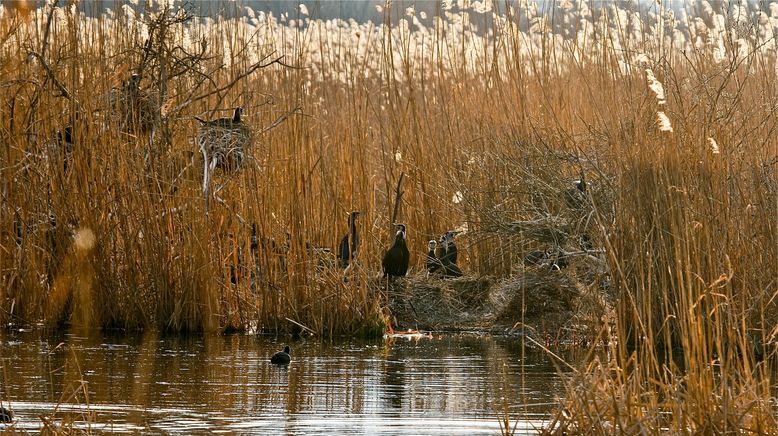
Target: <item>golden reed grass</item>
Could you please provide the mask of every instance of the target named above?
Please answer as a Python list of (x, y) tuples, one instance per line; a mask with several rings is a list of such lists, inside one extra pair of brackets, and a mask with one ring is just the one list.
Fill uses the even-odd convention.
[[(384, 313), (375, 286), (381, 255), (390, 242), (395, 184), (405, 174), (399, 219), (408, 225), (413, 269), (422, 270), (426, 242), (449, 229), (468, 228), (461, 264), (470, 274), (513, 274), (531, 240), (494, 231), (502, 222), (546, 215), (563, 218), (605, 250), (616, 306), (616, 324), (602, 323), (602, 338), (619, 337), (606, 360), (595, 360), (572, 381), (554, 425), (558, 431), (726, 432), (735, 428), (775, 433), (775, 406), (769, 403), (770, 373), (754, 351), (769, 355), (778, 332), (777, 253), (778, 77), (776, 64), (778, 9), (775, 5), (694, 3), (677, 12), (658, 4), (622, 5), (564, 1), (545, 10), (532, 3), (449, 2), (406, 9), (390, 2), (380, 7), (383, 24), (314, 19), (315, 9), (278, 17), (226, 2), (219, 19), (186, 17), (183, 9), (128, 4), (94, 18), (79, 13), (76, 6), (18, 12), (4, 7), (0, 19), (1, 122), (0, 171), (0, 321), (59, 323), (66, 320), (91, 326), (166, 329), (178, 331), (241, 329), (254, 322), (261, 331), (291, 330), (300, 325), (324, 335), (380, 329)], [(238, 105), (254, 132), (254, 143), (240, 172), (216, 174), (207, 215), (202, 194), (202, 163), (194, 141), (198, 124), (194, 119), (227, 116)], [(334, 247), (347, 229), (347, 212), (360, 209), (361, 244), (357, 261), (345, 282), (327, 253), (310, 247)], [(152, 117), (143, 121), (116, 115), (116, 97), (133, 72), (141, 75), (142, 101), (154, 103)], [(582, 174), (591, 187), (587, 214), (570, 213), (561, 194)], [(86, 249), (73, 239), (76, 229), (94, 234), (94, 247)], [(72, 125), (73, 149), (54, 139)], [(251, 251), (251, 225), (256, 225), (259, 250)]]

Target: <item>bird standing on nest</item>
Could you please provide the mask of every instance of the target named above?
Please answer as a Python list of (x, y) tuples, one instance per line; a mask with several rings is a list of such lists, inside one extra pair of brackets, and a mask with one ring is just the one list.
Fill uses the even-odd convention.
[(357, 247), (359, 240), (356, 225), (356, 219), (361, 213), (357, 211), (354, 211), (349, 214), (349, 231), (341, 240), (338, 253), (338, 261), (340, 268), (347, 269), (351, 261), (356, 257)]
[(393, 245), (385, 254), (382, 261), (382, 265), (384, 273), (384, 277), (389, 276), (389, 278), (394, 277), (402, 277), (407, 274), (409, 263), (409, 252), (406, 239), (406, 228), (405, 224), (394, 224), (398, 229), (395, 236), (395, 241)]
[(434, 240), (430, 240), (428, 243), (428, 251), (426, 259), (426, 266), (429, 274), (434, 274), (439, 272), (444, 268), (441, 262), (438, 258), (436, 254), (437, 242)]
[(251, 130), (242, 120), (242, 107), (236, 107), (231, 118), (221, 118), (208, 121), (195, 117), (201, 123), (198, 135), (197, 142), (204, 159), (204, 168), (203, 191), (207, 204), (208, 192), (212, 173), (217, 167), (227, 171), (235, 171), (241, 168), (246, 150), (249, 146), (251, 141)]
[(458, 251), (454, 241), (456, 232), (450, 231), (440, 237), (441, 249), (440, 260), (443, 266), (443, 277), (461, 277), (462, 273), (460, 269), (456, 264), (458, 256)]

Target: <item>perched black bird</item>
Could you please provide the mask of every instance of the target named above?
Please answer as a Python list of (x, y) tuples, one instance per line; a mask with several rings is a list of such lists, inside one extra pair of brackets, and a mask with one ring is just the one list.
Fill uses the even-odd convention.
[(548, 256), (546, 252), (536, 250), (529, 252), (523, 259), (525, 266), (539, 266), (543, 264), (548, 260)]
[(11, 423), (14, 419), (12, 411), (4, 407), (0, 406), (0, 422), (3, 423)]
[(567, 204), (569, 208), (574, 209), (580, 209), (585, 204), (586, 200), (587, 186), (585, 180), (581, 179), (574, 182), (574, 186), (565, 191), (565, 199)]
[(441, 260), (444, 264), (448, 263), (455, 264), (457, 263), (458, 255), (458, 251), (454, 241), (457, 232), (449, 231), (440, 237), (440, 241), (444, 252), (441, 256)]
[(443, 277), (461, 277), (462, 273), (460, 269), (456, 264), (457, 256), (457, 248), (453, 241), (456, 233), (451, 231), (440, 237), (441, 245), (441, 251), (440, 258), (443, 268)]
[(354, 211), (349, 214), (349, 231), (341, 240), (338, 253), (339, 266), (343, 269), (347, 268), (352, 260), (356, 257), (357, 248), (359, 240), (356, 225), (356, 219), (361, 213), (357, 211)]
[(272, 364), (279, 365), (287, 365), (291, 362), (290, 350), (290, 346), (286, 345), (283, 351), (279, 351), (273, 354), (270, 360)]
[(428, 252), (426, 260), (426, 267), (429, 273), (433, 274), (439, 272), (443, 269), (443, 265), (436, 255), (436, 251), (437, 243), (435, 240), (430, 240), (428, 243)]
[(396, 233), (394, 245), (385, 253), (382, 261), (382, 265), (385, 277), (388, 276), (402, 277), (406, 275), (408, 269), (410, 254), (407, 246), (406, 237), (406, 226), (403, 224), (394, 224), (399, 229)]
[(55, 151), (62, 156), (64, 165), (64, 170), (67, 171), (74, 149), (74, 129), (73, 125), (68, 125), (63, 128), (55, 132), (54, 145)]
[(204, 120), (200, 118), (195, 116), (195, 118), (205, 126), (227, 128), (233, 128), (242, 123), (242, 119), (241, 119), (243, 108), (241, 107), (235, 107), (232, 117), (213, 119), (215, 120)]

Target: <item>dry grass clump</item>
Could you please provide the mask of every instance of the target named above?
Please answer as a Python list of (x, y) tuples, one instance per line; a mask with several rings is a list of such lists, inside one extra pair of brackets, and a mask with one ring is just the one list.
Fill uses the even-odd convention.
[(596, 358), (571, 379), (559, 412), (550, 423), (547, 434), (656, 434), (660, 433), (683, 434), (775, 434), (778, 429), (775, 404), (770, 401), (770, 385), (763, 383), (745, 389), (741, 381), (728, 379), (729, 375), (710, 364), (699, 371), (684, 373), (670, 361), (664, 369), (668, 376), (667, 382), (657, 385), (655, 379), (646, 379), (637, 359), (630, 359), (627, 366), (618, 365), (614, 359), (607, 363)]
[(418, 274), (393, 283), (389, 294), (390, 308), (393, 318), (403, 327), (419, 328), (429, 330), (463, 330), (482, 329), (491, 327), (494, 320), (493, 314), (494, 308), (491, 302), (491, 294), (493, 290), (493, 278), (486, 276), (477, 278), (473, 277), (463, 277), (455, 279), (444, 279)]

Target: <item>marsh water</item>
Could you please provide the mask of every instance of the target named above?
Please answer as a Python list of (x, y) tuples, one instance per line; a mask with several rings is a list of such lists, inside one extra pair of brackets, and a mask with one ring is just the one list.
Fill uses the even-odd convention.
[(500, 434), (499, 420), (507, 411), (513, 423), (518, 421), (517, 434), (534, 433), (545, 421), (563, 387), (555, 365), (547, 356), (523, 351), (520, 340), (471, 334), (445, 335), (413, 339), (399, 338), (368, 341), (290, 341), (292, 362), (287, 368), (270, 365), (269, 356), (283, 347), (286, 339), (248, 335), (165, 337), (155, 333), (127, 336), (108, 336), (98, 333), (53, 335), (36, 331), (0, 332), (0, 400), (16, 414), (15, 429), (37, 431), (44, 425), (41, 416), (52, 417), (56, 423), (98, 431), (174, 433), (215, 432), (277, 434)]

